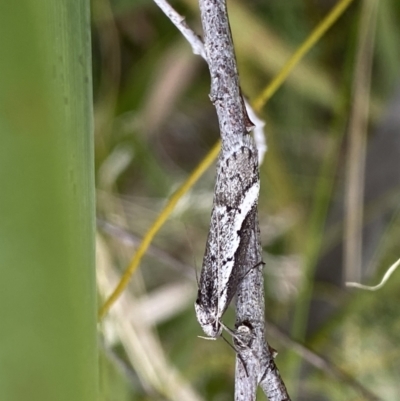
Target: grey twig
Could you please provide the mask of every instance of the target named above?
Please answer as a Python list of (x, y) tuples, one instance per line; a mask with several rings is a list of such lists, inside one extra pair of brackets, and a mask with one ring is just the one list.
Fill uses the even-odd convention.
[[(264, 286), (261, 268), (254, 268), (247, 274), (238, 287), (236, 306), (236, 325), (238, 334), (242, 340), (242, 346), (236, 342), (240, 357), (236, 361), (235, 401), (251, 401), (256, 399), (256, 389), (259, 384), (270, 401), (289, 401), (290, 399), (283, 381), (275, 364), (274, 356), (265, 338), (264, 329), (265, 325), (264, 310)], [(256, 266), (261, 258), (260, 231), (256, 213), (246, 229), (251, 237), (245, 257), (247, 266)]]
[[(216, 192), (214, 200), (218, 201), (224, 198), (223, 187), (227, 186), (225, 196), (233, 199), (229, 208), (220, 206), (215, 201), (213, 213), (220, 213), (227, 216), (226, 221), (231, 222), (230, 210), (235, 206), (239, 215), (246, 202), (254, 205), (244, 219), (240, 219), (241, 225), (237, 229), (240, 240), (235, 251), (235, 266), (242, 266), (242, 275), (238, 285), (236, 308), (236, 328), (235, 343), (238, 353), (236, 364), (235, 401), (256, 400), (256, 386), (260, 385), (270, 401), (289, 401), (290, 399), (264, 336), (264, 290), (262, 273), (260, 239), (257, 211), (257, 202), (258, 192), (250, 193), (250, 188), (256, 188), (258, 177), (258, 162), (246, 162), (253, 159), (256, 151), (255, 145), (249, 134), (252, 124), (248, 117), (241, 93), (232, 39), (228, 19), (225, 0), (200, 0), (200, 6), (204, 37), (205, 48), (211, 76), (211, 90), (210, 97), (216, 109), (219, 121), (222, 146), (218, 166)], [(224, 168), (232, 168), (232, 163), (237, 163), (237, 174), (229, 177)], [(235, 204), (234, 191), (235, 186), (242, 191)], [(242, 188), (240, 184), (235, 184), (235, 179), (241, 183), (249, 180), (248, 188)], [(226, 232), (221, 228), (221, 241), (225, 241)], [(223, 186), (220, 182), (224, 177), (226, 181)], [(239, 158), (245, 153), (247, 159)], [(246, 247), (239, 247), (246, 242)], [(222, 263), (228, 263), (224, 259)]]
[[(199, 36), (189, 27), (185, 21), (185, 17), (181, 16), (168, 2), (167, 0), (154, 0), (154, 1), (188, 41), (192, 48), (194, 54), (200, 55), (206, 62), (208, 62), (203, 42)], [(252, 122), (254, 123), (254, 138), (256, 142), (258, 150), (258, 159), (260, 165), (262, 162), (267, 148), (264, 131), (265, 122), (259, 118), (250, 104), (244, 99), (245, 106)]]

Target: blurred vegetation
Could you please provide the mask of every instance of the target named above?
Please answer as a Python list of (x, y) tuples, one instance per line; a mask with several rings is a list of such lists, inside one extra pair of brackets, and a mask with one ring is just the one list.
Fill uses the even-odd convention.
[(1, 318), (0, 345), (0, 399), (6, 401), (30, 400), (35, 401), (93, 401), (97, 400), (98, 372), (95, 312), (96, 304), (94, 235), (95, 202), (93, 156), (93, 118), (89, 2), (83, 1), (38, 1), (24, 0), (20, 2), (1, 2), (0, 7), (0, 209), (1, 213), (0, 236), (0, 314)]
[[(261, 116), (266, 122), (268, 151), (261, 169), (260, 222), (265, 265), (266, 319), (296, 340), (304, 344), (383, 400), (399, 399), (400, 350), (398, 346), (399, 320), (396, 306), (399, 296), (400, 274), (396, 273), (381, 291), (373, 293), (345, 289), (343, 256), (346, 178), (353, 160), (349, 160), (349, 124), (357, 110), (354, 103), (362, 10), (367, 1), (356, 0), (301, 63), (264, 108)], [(98, 216), (103, 220), (125, 228), (130, 234), (100, 229), (101, 263), (115, 273), (126, 268), (138, 243), (157, 216), (168, 198), (194, 169), (219, 138), (216, 115), (208, 96), (210, 82), (207, 66), (191, 49), (179, 32), (152, 1), (97, 0), (92, 3), (97, 197)], [(210, 169), (181, 201), (155, 239), (128, 289), (130, 299), (124, 301), (127, 324), (132, 325), (135, 336), (127, 339), (119, 315), (106, 320), (103, 327), (105, 343), (101, 360), (101, 396), (104, 401), (180, 399), (229, 400), (233, 395), (235, 353), (223, 341), (209, 342), (196, 337), (202, 334), (192, 307), (197, 291), (194, 268), (200, 269), (208, 229), (214, 182), (214, 170)], [(370, 61), (371, 73), (367, 128), (363, 133), (367, 141), (363, 224), (362, 281), (376, 283), (392, 263), (400, 257), (400, 179), (399, 106), (400, 36), (400, 3), (395, 0), (379, 1), (372, 15), (373, 54)], [(256, 98), (307, 36), (337, 2), (332, 0), (306, 1), (246, 1), (229, 0), (228, 4), (243, 93), (251, 100)], [(279, 352), (276, 362), (294, 400), (360, 400), (365, 398), (352, 385), (306, 363), (275, 334), (268, 339)], [(197, 1), (181, 0), (171, 2), (196, 32), (201, 32)], [(128, 351), (130, 341), (144, 351), (141, 357)], [(169, 385), (168, 374), (179, 374), (179, 385)], [(225, 321), (233, 326), (233, 310), (228, 310)], [(186, 398), (178, 397), (183, 386), (191, 394)]]

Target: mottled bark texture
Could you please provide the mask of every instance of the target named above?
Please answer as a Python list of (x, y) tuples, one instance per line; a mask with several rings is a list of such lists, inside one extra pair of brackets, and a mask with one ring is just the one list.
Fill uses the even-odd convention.
[[(208, 334), (216, 335), (220, 332), (219, 321), (234, 293), (237, 292), (235, 345), (238, 353), (236, 364), (235, 401), (255, 400), (257, 387), (259, 384), (270, 401), (279, 401), (290, 400), (264, 336), (264, 291), (261, 261), (262, 261), (257, 211), (259, 177), (256, 146), (249, 133), (252, 128), (252, 124), (247, 115), (240, 89), (235, 57), (225, 1), (221, 0), (200, 0), (200, 5), (206, 54), (211, 76), (211, 89), (210, 98), (216, 109), (219, 121), (222, 143), (222, 147), (217, 168), (217, 176), (210, 230), (202, 271), (198, 302), (206, 308), (204, 317), (212, 317), (214, 326), (202, 325), (203, 330), (210, 329)], [(209, 313), (212, 308), (215, 314)]]

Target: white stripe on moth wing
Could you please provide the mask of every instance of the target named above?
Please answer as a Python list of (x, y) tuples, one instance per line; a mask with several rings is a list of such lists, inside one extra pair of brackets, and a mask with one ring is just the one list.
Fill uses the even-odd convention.
[[(226, 206), (217, 206), (216, 208), (217, 216), (224, 216), (219, 222), (224, 229), (225, 234), (222, 239), (222, 244), (225, 248), (220, 253), (221, 257), (219, 258), (218, 269), (218, 310), (220, 317), (226, 309), (228, 300), (227, 297), (228, 284), (231, 277), (235, 262), (234, 257), (236, 252), (240, 245), (240, 231), (244, 221), (253, 207), (257, 202), (259, 193), (260, 185), (258, 180), (247, 190), (244, 198), (238, 208), (233, 220), (233, 223), (228, 224), (228, 214), (226, 211)], [(221, 265), (222, 261), (226, 261), (224, 265)]]

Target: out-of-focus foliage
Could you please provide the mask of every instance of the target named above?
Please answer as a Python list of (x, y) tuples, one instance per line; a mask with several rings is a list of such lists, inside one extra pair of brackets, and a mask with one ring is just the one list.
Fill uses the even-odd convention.
[[(343, 258), (345, 177), (348, 173), (349, 125), (354, 113), (353, 95), (363, 1), (355, 1), (299, 66), (263, 110), (269, 149), (261, 169), (260, 223), (265, 262), (266, 318), (286, 332), (293, 333), (293, 320), (305, 328), (304, 336), (296, 338), (323, 356), (382, 399), (390, 401), (400, 398), (400, 390), (397, 378), (400, 372), (398, 338), (398, 308), (400, 274), (395, 273), (388, 284), (376, 294), (344, 288)], [(168, 197), (195, 167), (218, 139), (218, 126), (215, 112), (209, 99), (209, 74), (205, 62), (195, 55), (177, 30), (152, 1), (98, 0), (93, 3), (93, 36), (98, 216), (126, 228), (139, 240), (155, 219)], [(214, 171), (210, 170), (181, 202), (155, 239), (154, 246), (143, 260), (129, 290), (134, 310), (127, 308), (126, 319), (149, 328), (147, 334), (161, 349), (169, 370), (177, 373), (194, 394), (208, 400), (229, 400), (233, 396), (234, 351), (222, 341), (210, 342), (197, 338), (201, 333), (192, 306), (196, 297), (195, 264), (200, 269), (208, 228), (214, 182)], [(400, 61), (400, 3), (395, 0), (378, 1), (374, 34), (371, 85), (366, 158), (362, 266), (362, 282), (378, 282), (385, 269), (400, 257), (400, 201), (399, 81)], [(336, 2), (328, 0), (312, 1), (247, 1), (229, 0), (228, 4), (243, 93), (251, 100), (261, 92), (287, 59)], [(116, 322), (106, 324), (107, 348), (115, 357), (103, 365), (103, 400), (137, 400), (176, 399), (177, 392), (160, 379), (160, 374), (150, 375), (151, 364), (126, 352), (127, 347), (113, 331)], [(269, 339), (279, 353), (276, 361), (294, 399), (324, 399), (328, 400), (361, 399), (354, 387), (306, 363), (295, 369), (295, 351), (282, 345), (278, 336)], [(111, 235), (101, 231), (112, 267), (124, 270), (134, 251), (122, 233)], [(180, 0), (172, 3), (196, 32), (202, 33), (196, 0)], [(137, 337), (129, 339), (142, 347), (145, 355), (153, 355), (154, 348), (137, 331)], [(300, 315), (298, 305), (303, 302), (306, 271), (310, 278), (306, 290), (312, 306), (305, 302), (306, 313)], [(233, 326), (233, 310), (229, 310), (224, 321)]]
[(9, 401), (93, 401), (97, 400), (98, 372), (95, 311), (96, 303), (94, 237), (95, 200), (93, 158), (93, 104), (92, 97), (89, 1), (42, 1), (22, 0), (17, 2), (0, 2), (0, 9), (0, 239), (0, 400)]

